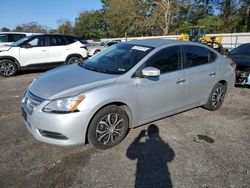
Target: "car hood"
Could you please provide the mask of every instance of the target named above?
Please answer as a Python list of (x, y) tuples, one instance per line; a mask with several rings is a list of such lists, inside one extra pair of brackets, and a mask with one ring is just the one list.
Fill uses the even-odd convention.
[(3, 51), (7, 51), (12, 47), (9, 45), (2, 45), (4, 46), (0, 46), (0, 52)]
[(114, 82), (118, 76), (117, 75), (113, 75), (101, 73), (96, 72), (85, 69), (76, 64), (74, 65), (66, 66), (55, 69), (47, 72), (43, 74), (32, 82), (28, 89), (31, 93), (41, 98), (49, 100), (71, 96), (77, 95), (88, 90), (105, 85), (110, 84)]
[(238, 55), (230, 55), (230, 57), (237, 65), (237, 70), (245, 71), (249, 71), (250, 69), (250, 56)]

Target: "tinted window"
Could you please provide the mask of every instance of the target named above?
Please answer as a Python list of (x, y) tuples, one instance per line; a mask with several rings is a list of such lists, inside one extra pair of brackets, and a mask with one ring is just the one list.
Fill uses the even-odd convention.
[(8, 42), (8, 38), (6, 34), (0, 34), (0, 42)]
[(186, 67), (191, 67), (205, 64), (209, 63), (209, 55), (208, 49), (202, 47), (196, 46), (185, 46), (184, 49), (185, 53)]
[(217, 56), (217, 54), (211, 51), (209, 51), (209, 54), (210, 62), (214, 62), (216, 60)]
[(66, 39), (67, 44), (71, 44), (77, 41), (79, 41), (79, 40), (73, 37), (69, 36), (65, 36), (65, 41)]
[(148, 66), (154, 67), (158, 69), (163, 73), (174, 71), (180, 69), (181, 69), (181, 61), (180, 56), (181, 58), (180, 51), (180, 47), (176, 46), (177, 47), (170, 47), (163, 50), (154, 55), (146, 62), (146, 66), (144, 67), (150, 67)]
[(113, 45), (117, 43), (118, 42), (110, 42), (106, 44), (108, 47)]
[(25, 41), (25, 45), (27, 45), (33, 47), (38, 47), (47, 46), (48, 44), (47, 37), (43, 36), (36, 36), (38, 37), (33, 37), (33, 38), (26, 42)]
[(27, 36), (24, 34), (8, 34), (8, 42), (15, 42)]
[(91, 58), (87, 60), (84, 64), (80, 64), (83, 68), (94, 71), (99, 72), (110, 74), (122, 74), (128, 71), (134, 66), (149, 53), (151, 52), (153, 48), (149, 47), (139, 46), (131, 44), (124, 44), (120, 44), (114, 45), (107, 49), (101, 52), (100, 52)]
[(67, 42), (64, 36), (50, 36), (50, 46), (58, 46), (67, 45)]
[(244, 44), (246, 45), (242, 45), (234, 49), (231, 53), (232, 54), (245, 55), (249, 55), (250, 53), (250, 45), (248, 44)]

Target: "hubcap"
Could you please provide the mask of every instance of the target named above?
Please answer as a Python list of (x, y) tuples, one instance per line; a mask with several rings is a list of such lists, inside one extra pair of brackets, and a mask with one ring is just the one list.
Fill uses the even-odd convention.
[(72, 57), (68, 63), (69, 64), (76, 64), (81, 62), (81, 60), (79, 58), (75, 57), (73, 59)]
[(12, 64), (8, 62), (4, 62), (0, 64), (0, 75), (8, 76), (14, 73), (15, 69), (13, 65), (14, 64)]
[(212, 104), (215, 108), (216, 107), (221, 103), (222, 103), (224, 94), (224, 92), (222, 88), (219, 88), (215, 89), (215, 90), (212, 96)]
[(108, 145), (116, 142), (121, 136), (124, 130), (124, 128), (122, 122), (124, 121), (123, 119), (119, 117), (119, 115), (115, 113), (111, 113), (111, 114), (106, 115), (99, 123), (96, 128), (96, 136), (99, 142), (100, 142), (104, 145)]

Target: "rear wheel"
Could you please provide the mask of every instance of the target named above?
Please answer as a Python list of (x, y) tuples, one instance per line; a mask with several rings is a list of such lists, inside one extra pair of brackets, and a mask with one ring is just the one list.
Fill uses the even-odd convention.
[(9, 77), (14, 76), (17, 72), (17, 65), (12, 61), (8, 59), (3, 59), (5, 60), (0, 60), (0, 75), (4, 76), (5, 77)]
[(212, 92), (210, 94), (207, 104), (204, 105), (204, 108), (211, 111), (214, 111), (219, 109), (223, 103), (226, 93), (227, 89), (227, 87), (221, 83), (217, 83), (212, 90)]
[(100, 50), (96, 50), (94, 53), (94, 55), (100, 52)]
[(67, 65), (81, 63), (82, 61), (83, 60), (79, 57), (73, 56), (75, 57), (70, 57), (67, 62)]
[(88, 133), (88, 139), (93, 146), (99, 149), (107, 149), (112, 147), (118, 144), (123, 140), (126, 135), (128, 131), (129, 125), (129, 120), (127, 114), (123, 109), (118, 106), (114, 105), (111, 105), (106, 107), (102, 109), (95, 115), (90, 124), (89, 130)]

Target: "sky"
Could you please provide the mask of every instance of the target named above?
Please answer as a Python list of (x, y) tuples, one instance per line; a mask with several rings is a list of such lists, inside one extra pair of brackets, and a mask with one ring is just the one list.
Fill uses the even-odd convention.
[(100, 9), (102, 6), (100, 0), (0, 0), (0, 28), (5, 27), (13, 29), (20, 24), (33, 22), (37, 22), (42, 25), (44, 25), (54, 29), (58, 27), (58, 20), (62, 19), (66, 19), (74, 22), (75, 18), (78, 16), (81, 11), (88, 10), (93, 10)]

